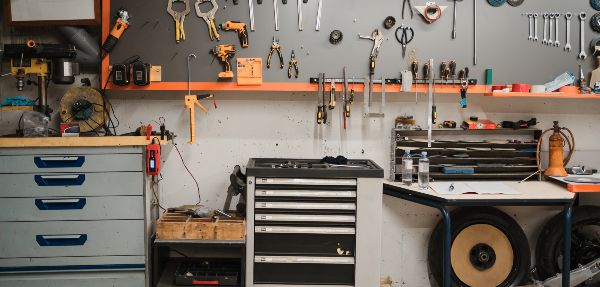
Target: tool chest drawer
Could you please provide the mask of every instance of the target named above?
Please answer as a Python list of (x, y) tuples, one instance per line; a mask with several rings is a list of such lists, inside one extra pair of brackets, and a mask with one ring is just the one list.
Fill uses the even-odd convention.
[(285, 234), (255, 233), (255, 239), (254, 249), (256, 254), (265, 255), (299, 255), (322, 256), (330, 256), (334, 257), (341, 256), (355, 256), (355, 235), (351, 234), (344, 235), (334, 234), (336, 235), (326, 234)]
[(49, 221), (72, 220), (99, 220), (122, 219), (144, 219), (143, 196), (106, 196), (104, 197), (46, 197), (24, 198), (4, 198), (0, 199), (0, 222), (5, 221)]
[(273, 202), (261, 201), (255, 201), (255, 208), (257, 213), (262, 212), (262, 210), (308, 210), (317, 211), (321, 210), (328, 211), (350, 211), (352, 212), (356, 210), (356, 203), (352, 202), (307, 202), (285, 201), (277, 201)]
[(135, 270), (144, 269), (145, 265), (145, 256), (102, 256), (84, 257), (72, 256), (70, 257), (44, 257), (22, 258), (0, 258), (0, 278), (6, 274), (19, 273), (29, 273), (54, 271), (67, 272), (96, 271), (127, 270)]
[(303, 224), (305, 225), (317, 223), (349, 224), (355, 225), (356, 220), (356, 215), (344, 215), (328, 214), (324, 215), (320, 214), (297, 214), (285, 213), (281, 214), (273, 213), (256, 213), (255, 216), (255, 225), (267, 225), (276, 223), (280, 223), (284, 224), (289, 223)]
[(145, 275), (144, 271), (97, 271), (95, 272), (80, 272), (44, 273), (3, 276), (0, 276), (0, 287), (83, 287), (145, 287)]
[(144, 255), (144, 220), (107, 220), (105, 221), (76, 221), (22, 222), (0, 222), (0, 257), (5, 258), (34, 257), (79, 256), (124, 255)]
[(261, 284), (293, 284), (306, 285), (310, 284), (317, 285), (347, 285), (354, 286), (354, 276), (355, 270), (354, 259), (350, 258), (305, 257), (270, 256), (255, 256), (254, 273), (254, 283)]
[(96, 173), (60, 173), (6, 174), (0, 174), (0, 181), (3, 185), (0, 191), (0, 197), (27, 197), (50, 196), (99, 196), (122, 195), (143, 195), (143, 186), (144, 176), (142, 172), (100, 172)]
[(335, 199), (346, 198), (356, 198), (356, 190), (301, 190), (295, 189), (287, 190), (283, 189), (279, 190), (271, 189), (256, 189), (255, 194), (256, 198), (315, 198), (319, 199), (324, 198), (331, 198)]
[(143, 162), (142, 153), (137, 154), (79, 154), (49, 155), (40, 154), (38, 155), (12, 155), (0, 156), (0, 173), (29, 173), (44, 172), (48, 173), (53, 172), (95, 172), (126, 171), (143, 171)]

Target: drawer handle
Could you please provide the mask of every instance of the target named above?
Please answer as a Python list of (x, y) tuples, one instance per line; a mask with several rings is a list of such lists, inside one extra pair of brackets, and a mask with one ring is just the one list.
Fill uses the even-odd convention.
[(37, 243), (41, 246), (80, 246), (84, 245), (87, 240), (87, 234), (73, 234), (71, 235), (36, 235), (36, 239)]
[(64, 168), (81, 167), (85, 161), (85, 156), (45, 156), (43, 157), (39, 156), (35, 156), (34, 161), (35, 165), (39, 168)]
[(76, 175), (34, 175), (34, 179), (38, 186), (81, 186), (85, 181), (85, 174), (78, 174)]
[(80, 198), (78, 199), (35, 199), (35, 204), (39, 210), (79, 210), (83, 209), (86, 204), (86, 198)]
[(217, 280), (193, 280), (192, 283), (192, 285), (220, 285), (220, 282)]

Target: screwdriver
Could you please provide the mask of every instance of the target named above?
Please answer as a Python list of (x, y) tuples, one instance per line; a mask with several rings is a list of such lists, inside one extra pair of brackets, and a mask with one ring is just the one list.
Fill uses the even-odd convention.
[(418, 101), (418, 96), (417, 81), (419, 68), (419, 64), (418, 60), (414, 60), (411, 64), (411, 70), (415, 87), (415, 103), (419, 102)]

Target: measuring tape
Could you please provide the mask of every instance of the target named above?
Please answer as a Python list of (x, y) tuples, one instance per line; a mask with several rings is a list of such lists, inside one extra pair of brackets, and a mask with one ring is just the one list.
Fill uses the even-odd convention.
[(496, 7), (498, 7), (502, 5), (508, 1), (506, 0), (488, 0), (488, 3), (493, 6)]

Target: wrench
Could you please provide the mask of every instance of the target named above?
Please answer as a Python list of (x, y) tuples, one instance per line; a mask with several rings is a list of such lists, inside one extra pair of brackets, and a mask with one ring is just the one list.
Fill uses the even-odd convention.
[(539, 15), (538, 13), (534, 13), (533, 15), (534, 19), (534, 36), (533, 41), (536, 42), (538, 41), (538, 19)]
[(570, 29), (571, 31), (571, 20), (573, 15), (571, 12), (567, 12), (565, 15), (566, 21), (566, 44), (564, 48), (565, 51), (567, 52), (571, 52), (571, 46), (570, 42), (571, 34)]
[(278, 22), (279, 15), (278, 6), (277, 4), (278, 0), (274, 0), (273, 2), (274, 10), (274, 17), (275, 27), (275, 31), (279, 31), (279, 20)]
[(318, 31), (320, 30), (321, 23), (322, 7), (322, 0), (319, 0), (318, 3), (317, 17), (315, 30)]
[(302, 0), (297, 0), (298, 19), (298, 30), (301, 31), (303, 30), (303, 27), (302, 23), (303, 19), (302, 8)]
[(547, 31), (548, 21), (548, 13), (544, 13), (543, 15), (544, 21), (543, 34), (544, 38), (543, 39), (542, 44), (547, 45), (548, 43)]
[(253, 4), (253, 0), (249, 0), (249, 9), (250, 23), (250, 27), (251, 31), (255, 31), (254, 10)]
[(560, 46), (559, 35), (559, 23), (560, 13), (556, 13), (554, 14), (555, 18), (555, 40), (554, 45), (555, 47), (559, 47)]
[(555, 17), (553, 13), (550, 13), (549, 16), (549, 31), (548, 44), (549, 46), (553, 46), (554, 45), (554, 41), (552, 40), (553, 34), (553, 30), (554, 26), (553, 24)]
[(529, 33), (528, 40), (531, 41), (533, 40), (533, 23), (532, 25), (533, 19), (533, 14), (531, 13), (527, 13), (528, 20), (529, 24), (529, 30), (528, 28)]
[(580, 52), (578, 56), (578, 57), (580, 60), (584, 60), (588, 57), (585, 51), (584, 41), (585, 42), (584, 36), (584, 32), (585, 28), (584, 26), (587, 15), (585, 12), (581, 12), (579, 15), (580, 21)]

